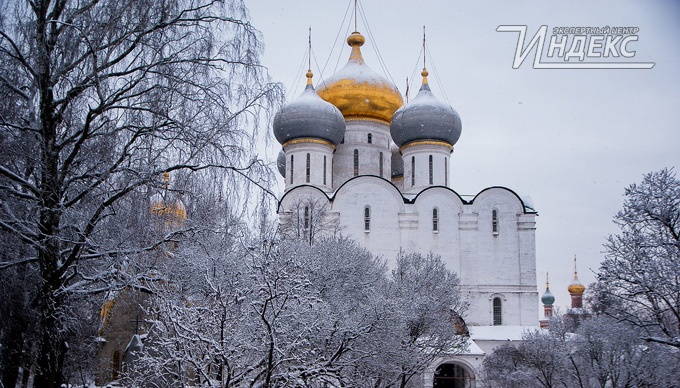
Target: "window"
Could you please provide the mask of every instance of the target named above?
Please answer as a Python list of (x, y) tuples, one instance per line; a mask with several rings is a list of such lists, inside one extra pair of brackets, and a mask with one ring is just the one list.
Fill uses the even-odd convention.
[(499, 233), (498, 230), (498, 213), (496, 209), (492, 210), (492, 233), (496, 235)]
[(371, 231), (370, 230), (370, 209), (367, 205), (364, 210), (364, 226), (365, 232)]
[(306, 183), (310, 183), (310, 167), (311, 162), (310, 159), (310, 153), (307, 153), (306, 156)]
[(368, 144), (372, 144), (372, 134), (369, 133), (367, 136), (367, 140)]
[(343, 144), (345, 143), (345, 140), (344, 135), (340, 143)]
[(383, 158), (383, 154), (384, 153), (380, 152), (379, 157), (379, 176), (382, 177), (383, 177), (383, 162), (384, 164)]
[(445, 159), (444, 168), (445, 182), (445, 186), (448, 186), (448, 160), (445, 156), (444, 161)]
[(433, 208), (433, 212), (432, 221), (433, 232), (437, 232), (439, 231), (438, 226), (439, 223), (438, 210), (437, 208)]
[(309, 229), (310, 220), (309, 207), (305, 207), (304, 210), (304, 228), (305, 230)]
[(323, 184), (326, 185), (327, 183), (327, 162), (327, 157), (328, 156), (324, 155), (323, 160)]
[(414, 186), (415, 184), (415, 158), (416, 157), (412, 156), (411, 165), (411, 186)]
[(433, 185), (433, 156), (431, 155), (429, 155), (429, 185)]
[(291, 169), (290, 178), (290, 184), (293, 184), (294, 182), (293, 178), (294, 176), (294, 157), (295, 156), (291, 155), (291, 161), (290, 165)]
[(354, 176), (358, 176), (359, 172), (359, 152), (356, 148), (354, 151), (353, 161), (354, 167)]
[(498, 325), (502, 325), (502, 311), (501, 298), (496, 296), (493, 300), (493, 324), (494, 326)]

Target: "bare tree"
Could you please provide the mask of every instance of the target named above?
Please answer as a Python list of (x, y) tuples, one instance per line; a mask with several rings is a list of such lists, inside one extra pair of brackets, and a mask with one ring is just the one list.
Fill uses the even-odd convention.
[(625, 190), (624, 208), (614, 217), (621, 230), (619, 234), (610, 236), (605, 245), (606, 255), (598, 274), (599, 288), (603, 296), (599, 299), (607, 302), (602, 306), (604, 313), (643, 329), (645, 339), (680, 348), (680, 183), (671, 168), (645, 174), (640, 184), (633, 184)]
[(0, 160), (0, 228), (22, 247), (3, 253), (0, 271), (16, 271), (19, 266), (35, 274), (37, 281), (26, 286), (36, 324), (35, 337), (22, 345), (35, 353), (35, 385), (54, 388), (62, 385), (62, 367), (67, 350), (66, 337), (72, 332), (70, 302), (80, 294), (105, 291), (134, 281), (133, 272), (120, 270), (123, 261), (151, 251), (170, 235), (154, 241), (147, 235), (131, 228), (148, 213), (145, 201), (134, 201), (147, 195), (146, 189), (160, 184), (163, 172), (219, 168), (257, 184), (258, 161), (252, 157), (253, 135), (246, 130), (257, 117), (257, 110), (273, 102), (279, 95), (278, 85), (267, 83), (264, 69), (257, 63), (261, 47), (259, 34), (247, 21), (247, 11), (241, 1), (181, 0), (134, 0), (101, 2), (96, 0), (4, 1), (0, 15), (0, 122), (2, 149)]

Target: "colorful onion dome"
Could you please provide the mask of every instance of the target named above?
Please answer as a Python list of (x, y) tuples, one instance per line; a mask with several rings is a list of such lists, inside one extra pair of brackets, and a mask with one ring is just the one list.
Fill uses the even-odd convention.
[(403, 105), (403, 98), (395, 85), (384, 77), (369, 68), (364, 61), (360, 49), (366, 39), (358, 32), (353, 32), (347, 39), (348, 45), (352, 47), (351, 55), (346, 65), (339, 71), (322, 82), (318, 92), (320, 97), (337, 107), (342, 113), (346, 120), (374, 120), (389, 124), (395, 111)]

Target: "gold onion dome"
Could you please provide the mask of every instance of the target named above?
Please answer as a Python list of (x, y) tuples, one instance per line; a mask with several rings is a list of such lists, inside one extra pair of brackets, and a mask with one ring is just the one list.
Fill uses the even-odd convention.
[[(150, 200), (150, 210), (152, 215), (156, 217), (167, 226), (181, 226), (186, 220), (187, 216), (186, 207), (180, 199), (172, 199), (166, 200), (163, 195), (157, 193), (152, 196)], [(164, 176), (165, 191), (167, 192), (169, 174), (166, 172)]]
[(403, 105), (403, 100), (401, 94), (393, 83), (369, 68), (364, 61), (360, 49), (366, 39), (358, 32), (353, 32), (347, 39), (348, 45), (352, 47), (351, 55), (346, 65), (338, 72), (321, 82), (321, 86), (317, 92), (320, 97), (337, 107), (342, 113), (346, 120), (374, 120), (389, 124), (395, 111)]
[(581, 283), (577, 276), (577, 272), (574, 272), (574, 278), (568, 286), (567, 288), (569, 293), (572, 294), (583, 294), (585, 290), (585, 286)]

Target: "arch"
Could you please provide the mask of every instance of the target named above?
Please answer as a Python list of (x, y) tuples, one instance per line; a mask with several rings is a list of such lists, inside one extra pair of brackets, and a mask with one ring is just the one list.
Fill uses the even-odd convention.
[[(515, 197), (519, 202), (521, 209), (524, 214), (538, 214), (535, 210), (525, 205), (525, 204), (521, 197), (517, 193), (510, 189), (506, 187), (500, 186), (491, 186), (480, 191), (469, 203), (474, 205), (474, 203), (482, 200), (488, 196), (494, 191), (504, 191), (508, 194)], [(526, 210), (530, 208), (532, 210)]]
[(432, 374), (432, 384), (433, 388), (474, 388), (476, 385), (476, 379), (472, 368), (459, 360), (449, 360), (439, 364), (434, 370)]

